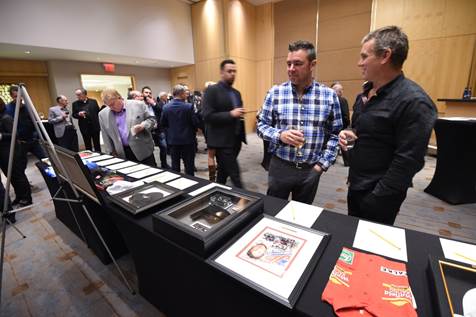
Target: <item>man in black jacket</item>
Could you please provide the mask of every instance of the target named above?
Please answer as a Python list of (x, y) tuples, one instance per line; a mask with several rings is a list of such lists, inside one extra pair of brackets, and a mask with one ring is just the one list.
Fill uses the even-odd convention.
[(203, 116), (207, 137), (207, 144), (209, 148), (216, 149), (216, 155), (218, 166), (217, 183), (225, 184), (229, 175), (234, 186), (243, 188), (237, 158), (241, 149), (241, 142), (246, 142), (246, 138), (243, 119), (244, 111), (240, 92), (232, 87), (236, 76), (236, 66), (234, 60), (223, 60), (220, 65), (220, 71), (221, 81), (214, 85), (208, 87), (205, 93), (203, 101)]
[(196, 130), (198, 125), (198, 121), (191, 103), (186, 103), (187, 98), (185, 85), (176, 85), (173, 89), (173, 95), (174, 99), (164, 107), (160, 121), (160, 125), (166, 130), (167, 142), (170, 149), (172, 160), (172, 170), (180, 172), (180, 161), (183, 160), (185, 168), (185, 174), (194, 176), (195, 141)]
[(408, 53), (408, 38), (397, 26), (389, 26), (373, 31), (363, 38), (358, 66), (362, 69), (363, 76), (368, 82), (364, 87), (364, 92), (357, 98), (352, 118), (352, 130), (342, 130), (339, 135), (339, 143), (345, 151), (349, 142), (356, 142), (350, 154), (348, 205), (348, 214), (381, 223), (392, 225), (405, 198), (408, 187), (412, 186), (412, 178), (424, 165), (424, 156), (437, 113), (435, 105), (422, 88), (412, 81), (403, 76), (402, 67)]
[(75, 92), (77, 99), (73, 104), (73, 117), (78, 119), (79, 128), (83, 138), (86, 150), (92, 150), (92, 142), (94, 145), (94, 151), (101, 152), (100, 143), (100, 128), (98, 116), (99, 110), (100, 110), (97, 102), (95, 99), (91, 99), (87, 97), (87, 92), (84, 88), (78, 88)]

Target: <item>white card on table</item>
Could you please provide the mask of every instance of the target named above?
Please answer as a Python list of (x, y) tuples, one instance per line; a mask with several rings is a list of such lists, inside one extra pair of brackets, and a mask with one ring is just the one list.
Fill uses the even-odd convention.
[(166, 182), (180, 177), (180, 175), (166, 171), (160, 174), (149, 177), (143, 180), (144, 182), (149, 183), (155, 181), (157, 181), (161, 183), (165, 183)]
[(323, 208), (291, 200), (275, 217), (281, 219), (304, 226), (310, 228), (314, 224), (316, 220), (320, 215), (323, 210)]
[(127, 174), (132, 173), (137, 171), (146, 169), (150, 167), (150, 166), (142, 164), (138, 165), (137, 165), (126, 168), (121, 169), (118, 171), (124, 174)]
[(189, 195), (194, 196), (196, 196), (210, 189), (215, 187), (219, 187), (230, 190), (232, 188), (221, 184), (213, 183), (213, 182), (209, 184), (198, 189), (194, 191), (189, 193)]
[(102, 166), (110, 165), (115, 164), (121, 162), (125, 161), (124, 160), (119, 158), (114, 158), (110, 159), (102, 161), (97, 162), (97, 165)]
[(378, 224), (362, 220), (359, 221), (354, 240), (353, 247), (360, 249), (406, 262), (408, 261), (407, 255), (406, 236), (405, 231), (406, 230), (390, 226)]
[(117, 170), (122, 169), (128, 167), (137, 165), (137, 163), (132, 161), (127, 161), (120, 163), (106, 166), (108, 169), (113, 170)]
[(182, 177), (168, 183), (166, 184), (168, 185), (181, 190), (185, 189), (194, 185), (197, 184), (197, 181), (196, 181)]
[(130, 177), (138, 179), (141, 179), (148, 176), (162, 172), (162, 170), (161, 169), (153, 168), (150, 168), (142, 170), (132, 173), (128, 174), (126, 174)]
[(90, 157), (83, 159), (88, 161), (90, 162), (94, 162), (103, 160), (112, 158), (114, 156), (108, 155), (100, 155), (98, 156)]
[(445, 258), (464, 263), (472, 265), (476, 265), (476, 245), (451, 240), (442, 238), (440, 238), (440, 242), (444, 253)]

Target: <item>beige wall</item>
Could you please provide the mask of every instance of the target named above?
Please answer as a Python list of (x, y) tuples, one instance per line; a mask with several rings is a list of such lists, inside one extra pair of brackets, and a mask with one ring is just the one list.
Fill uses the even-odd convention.
[(27, 91), (31, 98), (38, 112), (41, 112), (47, 116), (49, 107), (52, 105), (52, 99), (50, 95), (48, 84), (48, 71), (46, 62), (40, 61), (28, 61), (20, 60), (0, 59), (0, 83), (9, 84), (16, 83), (14, 84), (23, 83), (26, 85)]
[(288, 47), (289, 43), (298, 40), (306, 40), (316, 44), (316, 38), (317, 6), (318, 1), (314, 0), (286, 0), (274, 4), (274, 64), (273, 83), (279, 84), (288, 80), (286, 64), (286, 59), (288, 51)]
[(344, 96), (349, 100), (350, 106), (352, 106), (356, 95), (361, 92), (362, 78), (361, 73), (357, 66), (361, 45), (361, 39), (370, 31), (370, 24), (372, 0), (319, 0), (318, 40), (317, 80), (322, 82), (330, 86), (333, 82), (337, 81), (341, 82), (344, 88)]
[(476, 1), (472, 0), (374, 0), (373, 21), (372, 29), (387, 25), (395, 24), (402, 27), (409, 37), (410, 43), (410, 49), (408, 59), (404, 66), (406, 76), (418, 83), (428, 92), (437, 105), (442, 116), (447, 108), (444, 103), (435, 101), (439, 98), (461, 98), (470, 74), (471, 60), (476, 39)]

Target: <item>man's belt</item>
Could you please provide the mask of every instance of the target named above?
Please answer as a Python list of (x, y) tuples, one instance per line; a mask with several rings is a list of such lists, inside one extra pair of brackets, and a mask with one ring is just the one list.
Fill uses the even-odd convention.
[(274, 157), (285, 164), (296, 168), (299, 169), (310, 169), (314, 167), (315, 165), (315, 163), (311, 164), (312, 163), (300, 162), (294, 162), (285, 160), (280, 158), (275, 155)]

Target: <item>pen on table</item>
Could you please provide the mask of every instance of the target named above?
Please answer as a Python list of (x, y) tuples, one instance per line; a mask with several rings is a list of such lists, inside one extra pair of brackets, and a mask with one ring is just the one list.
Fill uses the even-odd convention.
[(401, 250), (401, 248), (391, 241), (384, 237), (374, 230), (373, 229), (369, 229), (369, 231), (387, 243), (393, 247), (399, 250)]
[(455, 255), (470, 261), (474, 263), (476, 263), (476, 259), (474, 259), (472, 258), (456, 252), (454, 253)]

